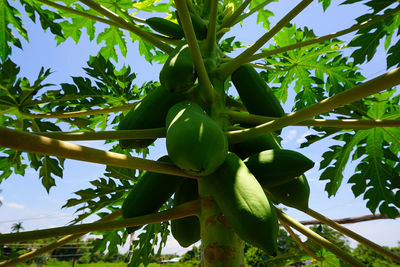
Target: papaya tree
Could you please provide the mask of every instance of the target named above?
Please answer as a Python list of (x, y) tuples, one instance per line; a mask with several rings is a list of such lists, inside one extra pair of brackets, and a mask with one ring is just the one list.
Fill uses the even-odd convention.
[[(312, 0), (300, 0), (273, 24), (269, 22), (274, 16), (267, 5), (285, 5), (284, 1), (260, 0), (193, 0), (155, 1), (31, 0), (9, 1), (2, 0), (0, 6), (1, 31), (0, 44), (0, 124), (0, 179), (5, 180), (13, 174), (23, 175), (28, 167), (35, 169), (47, 191), (55, 185), (55, 176), (62, 177), (65, 158), (105, 165), (104, 177), (90, 183), (95, 187), (76, 191), (77, 198), (69, 199), (65, 207), (76, 207), (79, 215), (68, 226), (0, 235), (0, 244), (63, 236), (58, 241), (17, 258), (0, 262), (0, 266), (14, 265), (55, 249), (90, 232), (103, 235), (95, 243), (95, 248), (112, 252), (130, 236), (133, 242), (129, 266), (149, 263), (156, 245), (164, 245), (170, 233), (185, 248), (201, 240), (202, 266), (244, 266), (244, 249), (245, 243), (263, 250), (270, 258), (283, 259), (291, 256), (278, 250), (278, 230), (281, 225), (313, 260), (321, 259), (292, 232), (294, 228), (341, 260), (353, 266), (364, 266), (359, 261), (283, 212), (279, 204), (295, 208), (399, 263), (400, 257), (309, 208), (310, 189), (305, 174), (315, 163), (299, 152), (284, 149), (280, 130), (289, 126), (306, 126), (315, 131), (302, 146), (314, 145), (329, 138), (342, 142), (321, 153), (323, 157), (320, 180), (328, 181), (325, 189), (330, 196), (337, 194), (343, 179), (343, 171), (351, 160), (358, 162), (354, 173), (348, 180), (356, 197), (362, 195), (372, 213), (378, 212), (393, 218), (399, 216), (400, 200), (399, 160), (400, 140), (400, 96), (395, 90), (400, 81), (400, 42), (398, 37), (400, 24), (400, 1), (378, 0), (347, 0), (340, 3), (350, 8), (364, 6), (368, 11), (355, 19), (356, 23), (331, 34), (318, 36), (308, 27), (298, 27), (291, 22), (312, 4)], [(11, 60), (13, 54), (29, 36), (21, 14), (40, 24), (44, 31), (49, 30), (58, 44), (72, 38), (78, 50), (83, 34), (94, 42), (103, 44), (96, 55), (88, 57), (85, 77), (72, 77), (73, 83), (48, 84), (46, 80), (51, 74), (51, 70), (42, 68), (33, 82), (19, 74), (20, 68)], [(157, 80), (138, 85), (130, 65), (119, 66), (131, 43), (137, 44), (138, 54), (149, 62), (161, 66)], [(377, 48), (385, 51), (387, 72), (367, 80), (362, 74), (362, 65), (375, 59)], [(246, 21), (255, 16), (264, 33), (252, 44), (228, 36), (233, 29), (251, 30)], [(153, 161), (146, 158), (154, 140), (165, 138), (167, 155)], [(110, 149), (101, 150), (68, 142), (79, 140), (104, 140)], [(92, 214), (99, 214), (99, 222), (76, 224)], [(288, 101), (289, 95), (294, 95), (293, 106), (285, 112), (281, 105)], [(324, 10), (331, 8), (331, 0), (318, 0)], [(352, 39), (346, 44), (339, 38), (352, 33)]]

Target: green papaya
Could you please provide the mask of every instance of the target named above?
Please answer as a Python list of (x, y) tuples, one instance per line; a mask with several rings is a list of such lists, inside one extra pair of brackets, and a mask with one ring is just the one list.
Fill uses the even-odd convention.
[[(207, 35), (207, 33), (208, 23), (200, 17), (190, 12), (190, 14), (189, 12), (191, 18), (192, 24), (196, 37), (198, 40), (202, 40), (206, 39)], [(177, 19), (179, 24), (182, 25), (180, 20), (179, 17), (178, 12), (176, 12)]]
[(152, 28), (154, 30), (162, 34), (175, 39), (181, 39), (184, 37), (184, 33), (182, 28), (180, 25), (168, 20), (158, 17), (153, 17), (146, 19), (146, 24)]
[[(183, 180), (183, 177), (150, 172), (146, 172), (132, 188), (123, 202), (121, 210), (123, 218), (131, 218), (157, 212), (161, 207), (173, 194)], [(164, 156), (158, 159), (158, 161), (163, 162), (172, 163), (168, 156)], [(136, 231), (142, 227), (140, 226), (126, 228), (130, 232)]]
[(241, 159), (233, 153), (229, 152), (224, 162), (214, 173), (199, 180), (199, 185), (210, 193), (225, 216), (232, 228), (240, 238), (252, 245), (261, 249), (272, 255), (276, 253), (277, 249), (277, 236), (279, 227), (275, 209), (263, 189)]
[(146, 19), (146, 24), (148, 25), (154, 30), (162, 34), (172, 38), (175, 39), (182, 39), (185, 35), (181, 26), (181, 25), (174, 23), (171, 21), (161, 18), (157, 17), (154, 17)]
[[(164, 127), (166, 114), (171, 106), (172, 106), (178, 102), (183, 100), (184, 97), (180, 94), (171, 93), (167, 91), (162, 87), (158, 87), (144, 97), (143, 100), (127, 113), (121, 120), (118, 126), (118, 130), (134, 130), (155, 128)], [(125, 140), (120, 140), (119, 143), (122, 148), (141, 148), (146, 147), (154, 142), (156, 139), (129, 139)]]
[(196, 79), (197, 75), (191, 53), (188, 45), (186, 42), (182, 42), (181, 44), (177, 46), (169, 56), (162, 68), (159, 75), (160, 82), (163, 87), (168, 91), (173, 92), (183, 92), (187, 90), (193, 86)]
[(168, 153), (171, 159), (178, 167), (191, 174), (201, 176), (207, 175), (213, 172), (217, 167), (223, 163), (226, 157), (228, 149), (227, 139), (224, 133), (217, 123), (211, 119), (199, 105), (193, 102), (185, 101), (176, 104), (169, 110), (166, 119), (166, 126), (167, 130), (166, 139), (166, 145)]
[(284, 184), (294, 179), (313, 167), (315, 163), (300, 153), (295, 151), (283, 149), (272, 149), (257, 153), (243, 160), (247, 167), (263, 187), (269, 187)]
[(279, 101), (274, 94), (262, 77), (258, 73), (250, 64), (244, 64), (232, 73), (231, 79), (244, 105), (251, 114), (274, 117), (281, 117), (284, 115), (284, 111)]
[(254, 137), (239, 143), (236, 143), (230, 146), (230, 151), (234, 152), (237, 155), (242, 159), (245, 159), (259, 152), (271, 149), (280, 149), (280, 145), (279, 144), (276, 140), (276, 138), (273, 133), (270, 132), (260, 136)]
[[(178, 242), (182, 247), (187, 247), (195, 243), (200, 240), (200, 222), (198, 216), (192, 216), (171, 221), (171, 232), (173, 236)], [(173, 206), (177, 206), (184, 203), (198, 199), (198, 185), (197, 180), (193, 179), (184, 179), (178, 188), (174, 195), (173, 202)]]
[(304, 211), (308, 209), (308, 205), (310, 192), (310, 188), (307, 180), (304, 175), (300, 175), (300, 176), (293, 180), (287, 183), (281, 185), (270, 187), (264, 187), (270, 195), (272, 201), (276, 203), (281, 203), (287, 206), (295, 208)]

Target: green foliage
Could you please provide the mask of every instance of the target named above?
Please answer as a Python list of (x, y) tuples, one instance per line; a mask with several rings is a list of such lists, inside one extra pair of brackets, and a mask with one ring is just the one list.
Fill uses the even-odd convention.
[[(284, 104), (287, 100), (289, 86), (293, 85), (296, 93), (294, 110), (298, 110), (320, 101), (326, 97), (336, 94), (353, 87), (365, 78), (358, 72), (358, 68), (339, 52), (343, 47), (342, 41), (336, 40), (331, 40), (321, 43), (307, 46), (278, 54), (273, 57), (265, 58), (265, 64), (274, 68), (276, 71), (263, 72), (264, 77), (267, 82), (274, 84), (279, 84), (279, 87), (273, 86), (274, 93)], [(306, 27), (304, 29), (298, 28), (294, 25), (289, 25), (274, 36), (275, 45), (270, 45), (269, 50), (275, 49), (315, 38), (314, 32)]]
[[(94, 1), (121, 18), (117, 21), (104, 12), (70, 0), (57, 1), (65, 8), (61, 10), (47, 6), (38, 0), (0, 1), (0, 93), (0, 126), (27, 132), (54, 132), (69, 129), (74, 131), (115, 130), (124, 112), (65, 117), (65, 113), (86, 110), (118, 107), (144, 98), (151, 91), (160, 86), (158, 82), (149, 81), (141, 85), (136, 84), (136, 76), (128, 65), (117, 69), (114, 63), (127, 56), (132, 43), (136, 43), (138, 53), (151, 63), (163, 63), (167, 60), (169, 48), (173, 50), (177, 42), (159, 36), (136, 15), (148, 17), (149, 13), (172, 20), (176, 19), (174, 1), (162, 2), (153, 0), (135, 1), (126, 0), (110, 1)], [(399, 1), (381, 0), (346, 0), (342, 4), (363, 4), (371, 10), (357, 19), (357, 24), (397, 10), (397, 13), (369, 26), (358, 30), (355, 37), (346, 45), (338, 38), (266, 57), (260, 64), (268, 71), (261, 72), (261, 78), (270, 84), (276, 97), (284, 103), (288, 103), (289, 90), (293, 89), (295, 94), (293, 111), (297, 111), (356, 86), (365, 80), (361, 72), (361, 65), (374, 59), (379, 48), (386, 50), (387, 69), (400, 65), (400, 41), (398, 37), (400, 24)], [(362, 196), (372, 212), (379, 211), (392, 217), (397, 216), (400, 207), (399, 174), (400, 131), (398, 127), (386, 127), (348, 130), (314, 127), (316, 134), (307, 137), (306, 146), (331, 137), (336, 143), (323, 153), (320, 168), (322, 172), (320, 179), (327, 182), (325, 189), (330, 197), (335, 195), (344, 181), (350, 183), (355, 196)], [(45, 83), (52, 71), (42, 68), (33, 82), (21, 76), (19, 67), (11, 61), (11, 53), (18, 48), (22, 49), (22, 41), (29, 41), (28, 31), (23, 27), (26, 23), (22, 18), (26, 16), (35, 23), (39, 23), (44, 31), (50, 31), (58, 46), (71, 38), (77, 45), (84, 36), (100, 45), (97, 54), (88, 58), (85, 77), (72, 76), (72, 83), (61, 82), (56, 85)], [(76, 223), (95, 213), (101, 217), (120, 207), (128, 191), (141, 175), (141, 171), (110, 166), (106, 166), (103, 177), (93, 177), (91, 187), (75, 192), (76, 196), (68, 200), (64, 207), (75, 207), (78, 213), (72, 223)], [(63, 178), (64, 158), (23, 152), (0, 147), (0, 182), (15, 174), (23, 175), (28, 167), (35, 169), (47, 193), (55, 185), (57, 177)], [(339, 108), (328, 114), (322, 114), (316, 117), (333, 119), (392, 120), (400, 118), (399, 95), (394, 89)], [(134, 259), (129, 266), (149, 265), (154, 256), (159, 255), (169, 233), (168, 222), (146, 226), (133, 241), (131, 255)], [(286, 233), (280, 233), (278, 240), (279, 256), (273, 260), (254, 248), (247, 248), (246, 253), (249, 266), (273, 266), (299, 264), (311, 258), (298, 248)], [(312, 29), (286, 24), (273, 38), (264, 52), (318, 38)], [(273, 0), (253, 0), (243, 13), (232, 23), (246, 25), (246, 18), (254, 13), (258, 23), (265, 29), (271, 29), (270, 21), (274, 14), (265, 6)], [(94, 242), (94, 249), (101, 252), (108, 250), (113, 256), (117, 251), (117, 246), (123, 244), (128, 236), (127, 231), (118, 230), (96, 233), (103, 237)], [(189, 9), (201, 23), (203, 32), (201, 38), (205, 37), (206, 28), (204, 22), (210, 20), (210, 7), (207, 1), (190, 1)], [(236, 53), (238, 49), (244, 48), (243, 41), (231, 37), (220, 41), (226, 29), (217, 29), (218, 47), (222, 53)], [(331, 253), (310, 242), (306, 241), (321, 261), (313, 264), (336, 266), (343, 264)], [(392, 265), (361, 246), (353, 251), (360, 260), (369, 263), (375, 258), (375, 266), (388, 266)], [(135, 151), (146, 158), (150, 149), (123, 150), (116, 140), (108, 140), (109, 150), (129, 156)], [(237, 0), (218, 1), (218, 24), (225, 20), (224, 12), (227, 5), (233, 6), (236, 11), (244, 1)], [(351, 252), (344, 238), (324, 228), (315, 228), (321, 233)], [(217, 81), (215, 73), (208, 73), (216, 89), (223, 91), (228, 88), (229, 81)], [(355, 164), (355, 173), (348, 179), (343, 174), (352, 160)], [(325, 11), (336, 2), (330, 0), (319, 0)], [(344, 48), (354, 49), (350, 57), (345, 56)], [(197, 264), (198, 258), (186, 256), (191, 264)], [(212, 118), (219, 117), (219, 108), (211, 112)], [(91, 260), (107, 260), (98, 253)], [(161, 209), (171, 208), (171, 201), (167, 201)], [(224, 56), (218, 59), (225, 63), (232, 59)], [(190, 63), (190, 71), (197, 75), (197, 71)], [(157, 41), (149, 43), (149, 35)], [(197, 255), (199, 251), (194, 248), (193, 253)], [(157, 42), (163, 43), (162, 50)], [(159, 245), (159, 251), (153, 251)]]

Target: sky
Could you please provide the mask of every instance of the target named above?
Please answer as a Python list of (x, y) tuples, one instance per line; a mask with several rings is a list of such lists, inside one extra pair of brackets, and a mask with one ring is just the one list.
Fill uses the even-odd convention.
[[(0, 184), (0, 200), (4, 203), (0, 208), (0, 233), (9, 232), (12, 224), (21, 221), (25, 230), (31, 230), (65, 225), (74, 217), (74, 209), (60, 209), (69, 198), (75, 197), (73, 192), (90, 187), (89, 181), (102, 177), (104, 167), (97, 164), (66, 160), (63, 179), (56, 178), (57, 186), (52, 188), (48, 195), (38, 179), (39, 175), (32, 169), (28, 169), (25, 176), (13, 175)], [(44, 33), (39, 25), (25, 19), (25, 26), (28, 30), (30, 43), (22, 42), (23, 50), (13, 48), (12, 60), (21, 68), (21, 75), (33, 80), (37, 75), (41, 67), (50, 68), (53, 72), (46, 82), (57, 84), (64, 82), (72, 83), (71, 76), (85, 75), (82, 67), (86, 67), (88, 55), (96, 55), (99, 47), (95, 42), (91, 42), (85, 37), (76, 45), (71, 39), (57, 46), (50, 32)], [(306, 173), (311, 189), (310, 207), (315, 210), (333, 219), (337, 218), (361, 216), (372, 213), (365, 207), (365, 201), (360, 197), (354, 198), (350, 187), (345, 182), (354, 170), (354, 166), (350, 165), (346, 170), (343, 184), (336, 196), (329, 198), (324, 190), (325, 182), (319, 180), (319, 163), (322, 159), (322, 153), (330, 146), (334, 144), (332, 140), (325, 140), (307, 148), (301, 149), (299, 147), (305, 136), (311, 133), (306, 127), (288, 127), (282, 130), (283, 148), (295, 150), (307, 156), (316, 163), (313, 169)], [(311, 5), (292, 21), (298, 26), (307, 26), (313, 29), (315, 34), (319, 36), (347, 28), (355, 23), (355, 18), (367, 10), (364, 6), (335, 6), (324, 12), (320, 3), (314, 1)], [(400, 219), (395, 220), (379, 220), (348, 225), (347, 227), (381, 245), (390, 246), (397, 246), (400, 239)], [(158, 73), (162, 66), (155, 64), (151, 65), (139, 56), (136, 44), (129, 44), (127, 57), (122, 59), (118, 64), (129, 64), (134, 72), (138, 74), (137, 82), (139, 86), (146, 80), (158, 80)], [(252, 16), (242, 27), (236, 27), (225, 37), (237, 36), (236, 40), (244, 40), (245, 44), (250, 45), (265, 32)], [(384, 52), (381, 48), (377, 53), (374, 60), (363, 66), (362, 74), (370, 79), (386, 72), (386, 62)], [(277, 15), (271, 20), (272, 25), (300, 1), (279, 1), (282, 3), (272, 3), (267, 7)], [(150, 148), (150, 159), (156, 159), (166, 153), (164, 139), (156, 140), (155, 146)], [(173, 253), (182, 254), (185, 250), (171, 239), (163, 253)], [(310, 217), (296, 210), (289, 208), (285, 211), (297, 220), (308, 220)], [(101, 141), (74, 142), (74, 143), (101, 149), (108, 149)], [(293, 96), (293, 92), (284, 106), (286, 113), (290, 112)], [(347, 35), (341, 40), (349, 40), (352, 35)], [(84, 222), (94, 221), (96, 217), (91, 217)], [(252, 31), (243, 29), (248, 26)], [(350, 54), (351, 50), (345, 52)], [(351, 242), (353, 246), (357, 243)]]

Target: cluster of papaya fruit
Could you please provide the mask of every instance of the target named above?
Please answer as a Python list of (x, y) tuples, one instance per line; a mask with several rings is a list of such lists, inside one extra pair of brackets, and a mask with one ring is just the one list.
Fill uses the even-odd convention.
[[(213, 198), (234, 231), (241, 239), (271, 254), (276, 253), (277, 245), (278, 222), (274, 204), (280, 203), (302, 210), (308, 209), (308, 201), (310, 190), (304, 173), (315, 165), (312, 161), (300, 153), (282, 148), (275, 133), (267, 133), (239, 143), (230, 144), (224, 132), (227, 128), (218, 118), (218, 113), (210, 112), (210, 106), (203, 107), (204, 100), (197, 100), (202, 85), (196, 84), (197, 75), (188, 44), (183, 40), (169, 56), (160, 73), (160, 86), (151, 92), (120, 121), (119, 130), (144, 129), (166, 127), (166, 146), (168, 154), (157, 161), (172, 163), (184, 171), (200, 178), (193, 179), (170, 175), (146, 172), (134, 186), (125, 199), (122, 206), (123, 217), (129, 218), (156, 212), (169, 199), (173, 196), (173, 206), (204, 197), (199, 192), (205, 192)], [(252, 114), (274, 117), (282, 117), (284, 113), (279, 101), (263, 79), (251, 65), (245, 63), (231, 74), (231, 80), (248, 112)], [(184, 248), (200, 240), (200, 222), (196, 216), (171, 221), (171, 232), (176, 239)], [(148, 24), (155, 30), (172, 38), (180, 39), (184, 36), (180, 25), (161, 19), (148, 19)], [(154, 140), (120, 140), (120, 145), (124, 148), (141, 148), (150, 145)], [(207, 29), (205, 21), (191, 18), (199, 42), (206, 37)], [(221, 55), (216, 53), (212, 62), (219, 62)], [(128, 231), (135, 231), (141, 227), (132, 227)]]

